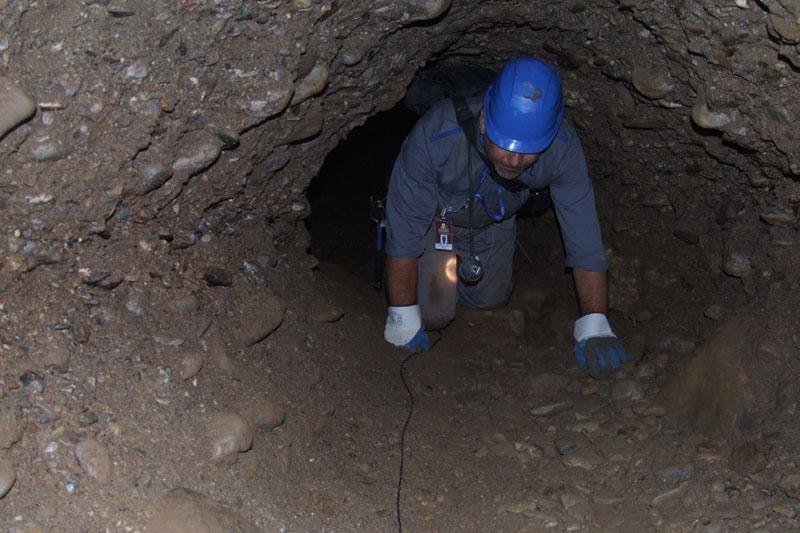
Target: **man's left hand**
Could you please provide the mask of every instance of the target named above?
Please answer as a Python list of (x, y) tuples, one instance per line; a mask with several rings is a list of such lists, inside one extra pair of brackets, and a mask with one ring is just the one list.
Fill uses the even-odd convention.
[(575, 356), (578, 366), (587, 371), (594, 377), (619, 369), (622, 365), (628, 361), (628, 356), (621, 343), (612, 330), (605, 315), (601, 313), (592, 313), (582, 317), (575, 322), (574, 334), (575, 346)]

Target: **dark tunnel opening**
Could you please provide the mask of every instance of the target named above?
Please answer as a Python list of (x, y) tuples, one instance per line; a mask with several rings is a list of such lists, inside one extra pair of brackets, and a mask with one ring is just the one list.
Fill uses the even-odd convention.
[(351, 274), (373, 281), (376, 224), (371, 214), (371, 199), (381, 200), (385, 197), (393, 163), (406, 136), (411, 130), (418, 117), (401, 102), (394, 107), (370, 117), (363, 126), (356, 129), (328, 155), (318, 175), (312, 180), (307, 193), (312, 215), (306, 220), (306, 226), (311, 236), (311, 243), (308, 252), (322, 261), (339, 265)]

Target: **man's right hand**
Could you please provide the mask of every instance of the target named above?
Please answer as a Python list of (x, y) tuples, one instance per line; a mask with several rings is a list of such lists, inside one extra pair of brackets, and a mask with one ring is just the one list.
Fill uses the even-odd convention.
[(595, 379), (602, 374), (614, 371), (620, 368), (629, 358), (623, 346), (611, 329), (605, 314), (599, 313), (590, 313), (576, 320), (574, 330), (575, 348), (575, 356), (578, 367), (588, 371)]
[(384, 335), (385, 340), (395, 346), (404, 348), (414, 352), (427, 352), (430, 348), (430, 340), (428, 335), (422, 325), (420, 309), (418, 305), (410, 305), (406, 306), (389, 306), (387, 310), (387, 317)]

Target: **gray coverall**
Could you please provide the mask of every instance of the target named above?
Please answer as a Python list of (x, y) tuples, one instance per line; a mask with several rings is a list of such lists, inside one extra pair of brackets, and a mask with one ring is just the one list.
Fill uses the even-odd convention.
[[(459, 282), (457, 286), (457, 303), (472, 308), (489, 308), (504, 306), (510, 297), (512, 285), (511, 279), (516, 231), (515, 214), (529, 197), (531, 191), (511, 192), (501, 187), (490, 178), (485, 163), (468, 142), (458, 123), (452, 101), (444, 100), (430, 109), (417, 123), (405, 141), (392, 171), (386, 207), (387, 231), (387, 255), (400, 258), (419, 258), (418, 301), (426, 328), (441, 327), (455, 316), (456, 293), (443, 294), (442, 259), (448, 253), (434, 249), (435, 224), (443, 213), (454, 224), (454, 251), (461, 257), (467, 257), (469, 244), (468, 213), (468, 175), (471, 166), (474, 191), (481, 197), (474, 202), (473, 217), (475, 251), (484, 266), (485, 276), (479, 283), (469, 286)], [(585, 156), (574, 126), (565, 119), (554, 141), (535, 163), (517, 178), (533, 189), (549, 188), (564, 243), (567, 267), (580, 267), (590, 271), (606, 271), (608, 265), (601, 237), (592, 184), (587, 171)], [(483, 99), (473, 98), (467, 101), (476, 118)], [(475, 144), (483, 152), (482, 137), (478, 132)]]

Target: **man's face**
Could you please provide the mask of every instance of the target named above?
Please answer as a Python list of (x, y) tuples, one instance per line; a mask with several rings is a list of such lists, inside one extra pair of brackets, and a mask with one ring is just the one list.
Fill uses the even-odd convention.
[(529, 153), (519, 153), (506, 150), (493, 143), (486, 134), (483, 119), (483, 115), (481, 112), (480, 121), (480, 128), (484, 141), (487, 156), (492, 163), (496, 172), (502, 177), (508, 179), (516, 179), (525, 170), (533, 165), (539, 159), (539, 154)]

